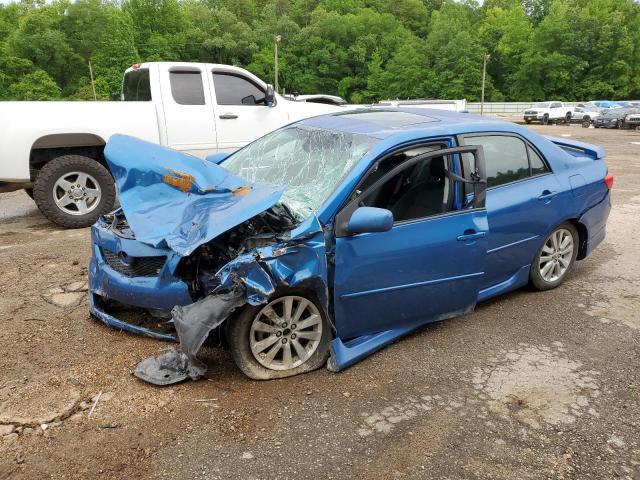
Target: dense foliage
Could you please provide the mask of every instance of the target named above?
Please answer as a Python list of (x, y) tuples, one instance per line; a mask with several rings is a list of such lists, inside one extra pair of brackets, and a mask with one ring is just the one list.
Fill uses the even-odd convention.
[(0, 7), (0, 99), (89, 99), (93, 96), (89, 78), (88, 61), (92, 62), (98, 99), (118, 98), (123, 70), (135, 62), (160, 60), (226, 63), (242, 66), (272, 82), (274, 34), (280, 33), (280, 86), (289, 92), (338, 94), (353, 102), (367, 102), (381, 99), (417, 97), (479, 99), (484, 55), (488, 53), (487, 100), (523, 101), (548, 99), (573, 100), (604, 98), (640, 98), (640, 5), (632, 0), (485, 0), (481, 5), (471, 0), (460, 2), (449, 0), (121, 0), (54, 0), (51, 4), (40, 0), (25, 0)]

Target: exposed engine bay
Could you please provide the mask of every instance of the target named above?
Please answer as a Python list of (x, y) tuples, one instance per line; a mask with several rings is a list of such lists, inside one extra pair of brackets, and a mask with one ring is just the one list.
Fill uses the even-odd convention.
[(194, 301), (209, 295), (219, 287), (220, 282), (216, 274), (222, 267), (239, 256), (257, 248), (260, 248), (287, 240), (287, 234), (297, 223), (291, 211), (283, 204), (277, 204), (272, 207), (199, 247), (190, 255), (182, 260), (178, 266), (175, 274), (189, 285), (189, 289)]

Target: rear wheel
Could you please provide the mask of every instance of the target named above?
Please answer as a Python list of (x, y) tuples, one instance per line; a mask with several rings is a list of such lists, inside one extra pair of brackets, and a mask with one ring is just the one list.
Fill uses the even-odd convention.
[(571, 112), (567, 112), (565, 116), (565, 123), (570, 125), (572, 116)]
[(549, 115), (547, 114), (543, 115), (542, 124), (547, 125), (549, 124)]
[(582, 127), (585, 128), (589, 128), (591, 124), (591, 120), (590, 117), (587, 116), (583, 118), (582, 123)]
[(578, 252), (579, 238), (577, 230), (573, 224), (566, 222), (559, 226), (550, 233), (540, 248), (532, 265), (531, 264), (530, 277), (531, 284), (538, 290), (547, 290), (558, 287), (565, 279), (567, 275), (573, 267)]
[(325, 364), (329, 353), (329, 343), (331, 334), (328, 322), (315, 300), (302, 295), (290, 294), (271, 299), (265, 306), (246, 306), (237, 318), (231, 319), (228, 331), (228, 340), (236, 365), (250, 378), (264, 380), (288, 377), (317, 369)]
[(65, 155), (57, 158), (47, 163), (39, 172), (34, 183), (34, 199), (39, 208), (48, 219), (59, 225), (70, 228), (80, 228), (92, 225), (100, 215), (110, 210), (114, 205), (116, 194), (114, 182), (108, 170), (96, 161), (87, 157), (76, 155)]

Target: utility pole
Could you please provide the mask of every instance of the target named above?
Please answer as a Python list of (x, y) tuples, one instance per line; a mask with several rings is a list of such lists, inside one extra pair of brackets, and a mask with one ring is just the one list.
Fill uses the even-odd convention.
[(275, 37), (274, 50), (275, 50), (274, 54), (275, 64), (275, 72), (274, 89), (276, 93), (279, 93), (278, 69), (278, 44), (279, 44), (281, 40), (281, 35), (276, 33)]
[(93, 74), (91, 62), (89, 59), (88, 65), (89, 67), (90, 77), (92, 89), (94, 101), (98, 100), (97, 99)]
[(481, 105), (480, 114), (482, 117), (484, 110), (484, 105), (485, 89), (486, 73), (487, 61), (488, 61), (490, 57), (489, 53), (484, 55), (483, 68), (482, 82), (481, 93)]

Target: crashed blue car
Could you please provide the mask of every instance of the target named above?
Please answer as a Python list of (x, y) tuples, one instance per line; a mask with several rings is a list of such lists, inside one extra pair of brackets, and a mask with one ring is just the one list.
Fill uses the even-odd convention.
[(325, 365), (338, 372), (422, 325), (471, 312), (478, 302), (528, 284), (539, 291), (555, 288), (565, 280), (576, 260), (583, 259), (604, 239), (613, 177), (608, 174), (603, 148), (566, 139), (544, 137), (512, 123), (465, 114), (423, 109), (363, 110), (309, 118), (276, 130), (231, 155), (218, 154), (202, 160), (126, 136), (114, 136), (104, 151), (119, 191), (121, 209), (101, 218), (92, 229), (93, 255), (90, 266), (91, 314), (113, 327), (162, 339), (178, 339), (180, 347), (143, 361), (134, 371), (138, 377), (160, 385), (203, 376), (206, 368), (196, 355), (205, 341), (229, 348), (238, 367), (252, 379), (276, 379), (312, 370)]

